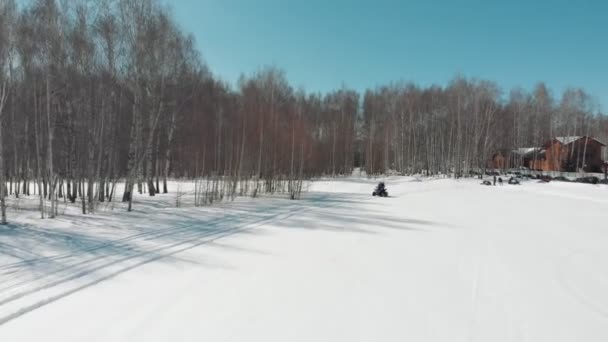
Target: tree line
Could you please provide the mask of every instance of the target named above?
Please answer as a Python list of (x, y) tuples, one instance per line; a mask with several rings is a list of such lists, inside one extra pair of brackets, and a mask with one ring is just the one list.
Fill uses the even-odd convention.
[[(0, 184), (6, 184), (0, 197), (29, 195), (36, 190), (40, 198), (41, 216), (56, 216), (58, 199), (74, 202), (81, 200), (83, 214), (95, 210), (96, 203), (118, 199), (127, 202), (130, 211), (134, 191), (145, 192), (152, 196), (160, 192), (167, 193), (167, 177), (214, 178), (212, 186), (206, 188), (203, 203), (234, 195), (286, 192), (295, 200), (302, 190), (302, 179), (323, 174), (345, 174), (352, 169), (354, 150), (354, 132), (359, 100), (355, 91), (342, 89), (326, 95), (305, 93), (290, 86), (281, 70), (270, 67), (240, 79), (235, 89), (212, 75), (202, 60), (192, 36), (183, 32), (174, 21), (167, 7), (155, 0), (58, 1), (52, 0), (35, 0), (20, 8), (14, 0), (3, 0), (0, 4), (0, 143)], [(123, 194), (114, 193), (118, 181), (125, 182)]]
[[(55, 217), (59, 200), (81, 203), (82, 213), (92, 212), (100, 202), (119, 200), (126, 202), (131, 211), (134, 191), (151, 195), (169, 192), (167, 181), (171, 176), (197, 179), (197, 203), (203, 205), (229, 197), (284, 192), (296, 200), (302, 191), (302, 179), (325, 175), (348, 175), (359, 165), (371, 175), (394, 171), (399, 173), (460, 174), (482, 167), (491, 153), (498, 148), (538, 145), (554, 135), (586, 134), (607, 138), (608, 121), (598, 113), (589, 96), (583, 90), (567, 90), (559, 101), (552, 98), (547, 87), (540, 83), (531, 93), (514, 89), (506, 100), (495, 83), (458, 77), (446, 86), (419, 87), (413, 84), (394, 84), (361, 93), (344, 88), (324, 94), (310, 93), (291, 87), (283, 71), (271, 66), (242, 77), (234, 87), (213, 75), (203, 61), (192, 36), (181, 30), (164, 4), (156, 0), (126, 0), (74, 1), (33, 0), (19, 6), (15, 0), (0, 0), (0, 185), (0, 196), (4, 221), (6, 196), (38, 195), (41, 217)], [(117, 194), (117, 183), (125, 184)]]
[(424, 89), (413, 84), (396, 84), (367, 91), (364, 97), (362, 113), (364, 123), (362, 132), (365, 157), (365, 166), (368, 173), (385, 173), (392, 169), (402, 173), (466, 175), (473, 171), (484, 170), (493, 153), (499, 150), (540, 146), (557, 136), (591, 136), (608, 142), (608, 117), (600, 113), (597, 102), (582, 89), (566, 89), (560, 98), (555, 98), (544, 83), (538, 83), (531, 92), (514, 88), (506, 97), (495, 82), (457, 77), (444, 87), (432, 86)]

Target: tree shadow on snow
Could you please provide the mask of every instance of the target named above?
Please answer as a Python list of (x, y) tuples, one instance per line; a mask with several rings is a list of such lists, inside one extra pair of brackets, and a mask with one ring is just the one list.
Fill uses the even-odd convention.
[(26, 313), (88, 287), (154, 261), (161, 261), (165, 264), (187, 264), (192, 263), (213, 268), (229, 266), (209, 264), (203, 259), (191, 260), (183, 257), (180, 253), (205, 245), (225, 250), (231, 253), (264, 253), (229, 244), (217, 243), (219, 239), (236, 234), (262, 234), (255, 228), (273, 221), (287, 219), (305, 210), (347, 203), (345, 199), (339, 200), (333, 195), (333, 202), (320, 195), (315, 195), (301, 201), (277, 200), (259, 201), (247, 200), (203, 208), (190, 208), (166, 210), (169, 206), (142, 206), (141, 211), (128, 213), (103, 213), (84, 216), (66, 214), (55, 219), (42, 221), (46, 226), (16, 225), (0, 230), (0, 311), (4, 305), (13, 305), (43, 290), (52, 289), (56, 295), (36, 303), (26, 305), (19, 310), (17, 315), (0, 316), (0, 325)]
[[(0, 317), (0, 325), (26, 313), (93, 285), (154, 261), (160, 261), (164, 264), (186, 265), (193, 264), (213, 268), (226, 268), (230, 266), (209, 262), (204, 258), (195, 260), (189, 259), (181, 253), (206, 245), (211, 248), (220, 248), (230, 253), (241, 253), (265, 255), (265, 251), (256, 250), (218, 241), (223, 238), (237, 234), (261, 235), (268, 232), (256, 228), (275, 222), (288, 223), (290, 228), (366, 234), (380, 234), (382, 229), (396, 229), (406, 231), (424, 231), (436, 223), (418, 220), (397, 220), (373, 214), (369, 207), (383, 204), (368, 201), (369, 195), (357, 194), (306, 193), (300, 201), (272, 198), (257, 200), (245, 199), (210, 207), (196, 208), (171, 208), (168, 201), (163, 206), (151, 200), (138, 202), (138, 212), (103, 212), (86, 216), (71, 214), (62, 215), (55, 219), (42, 221), (43, 226), (15, 225), (0, 230), (0, 313), (4, 305), (14, 305), (40, 291), (52, 288), (55, 295), (35, 303), (24, 305), (16, 314)], [(356, 207), (364, 201), (367, 209), (361, 211)], [(308, 215), (302, 215), (307, 211), (313, 211)]]

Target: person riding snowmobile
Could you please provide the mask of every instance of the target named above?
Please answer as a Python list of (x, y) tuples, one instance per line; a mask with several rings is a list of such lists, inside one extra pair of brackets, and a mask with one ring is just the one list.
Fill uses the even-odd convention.
[(380, 182), (377, 186), (373, 193), (373, 196), (386, 197), (388, 196), (388, 193), (384, 182)]

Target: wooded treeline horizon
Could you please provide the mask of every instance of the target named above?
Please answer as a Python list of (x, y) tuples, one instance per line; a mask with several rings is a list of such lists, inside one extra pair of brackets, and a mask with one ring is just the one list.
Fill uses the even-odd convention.
[[(212, 178), (216, 181), (205, 189), (207, 201), (240, 195), (256, 196), (261, 192), (288, 192), (293, 200), (299, 197), (303, 178), (352, 174), (353, 167), (361, 167), (371, 175), (392, 172), (460, 175), (484, 168), (492, 153), (498, 149), (537, 146), (555, 136), (585, 135), (608, 141), (608, 120), (588, 93), (578, 88), (568, 89), (557, 99), (543, 82), (529, 92), (516, 88), (505, 97), (497, 83), (458, 76), (445, 86), (420, 87), (413, 83), (399, 82), (360, 92), (345, 87), (320, 95), (291, 87), (283, 70), (268, 66), (251, 75), (243, 75), (234, 88), (212, 74), (197, 50), (194, 37), (181, 29), (162, 2), (154, 0), (55, 1), (35, 0), (20, 6), (13, 0), (0, 0), (0, 179), (3, 208), (5, 197), (30, 194), (32, 182), (39, 191), (41, 209), (50, 201), (49, 217), (55, 215), (58, 197), (74, 202), (80, 197), (84, 214), (94, 209), (94, 203), (118, 198), (131, 203), (134, 189), (154, 194), (168, 191), (166, 181), (168, 177)], [(124, 194), (114, 194), (115, 182), (126, 182)]]

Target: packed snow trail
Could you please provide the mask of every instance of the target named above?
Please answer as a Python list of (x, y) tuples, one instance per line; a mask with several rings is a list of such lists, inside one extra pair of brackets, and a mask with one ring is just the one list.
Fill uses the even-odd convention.
[(608, 234), (608, 186), (525, 182), (522, 186), (482, 187), (476, 181), (422, 180), (395, 177), (386, 179), (390, 198), (371, 197), (376, 181), (358, 178), (314, 182), (302, 202), (271, 198), (255, 200), (244, 199), (215, 208), (171, 209), (171, 199), (160, 197), (144, 204), (140, 213), (113, 212), (71, 221), (38, 221), (26, 215), (20, 218), (23, 223), (0, 235), (0, 340), (5, 341), (244, 341), (574, 341), (605, 341), (608, 337)]

